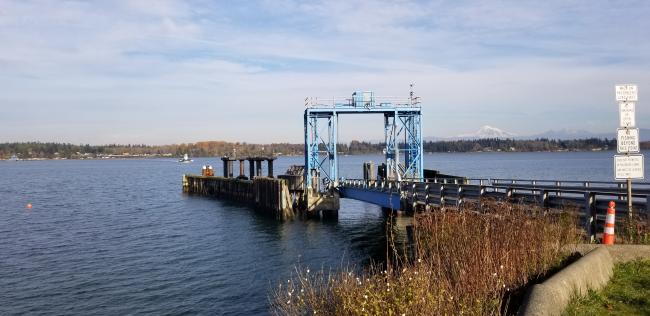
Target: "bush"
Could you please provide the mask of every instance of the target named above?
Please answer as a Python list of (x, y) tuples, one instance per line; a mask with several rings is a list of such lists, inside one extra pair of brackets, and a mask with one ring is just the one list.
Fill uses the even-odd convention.
[(392, 262), (382, 269), (380, 265), (372, 265), (363, 272), (357, 272), (350, 267), (337, 272), (311, 272), (307, 269), (297, 269), (294, 277), (278, 287), (273, 294), (271, 305), (273, 313), (280, 315), (299, 315), (314, 314), (337, 315), (381, 315), (492, 314), (506, 314), (507, 301), (512, 291), (547, 273), (551, 269), (558, 266), (565, 255), (566, 245), (575, 243), (579, 234), (575, 224), (575, 216), (565, 213), (552, 214), (520, 205), (491, 202), (478, 207), (437, 209), (430, 213), (417, 215), (414, 220), (415, 257)]
[(632, 218), (625, 216), (621, 222), (617, 222), (615, 233), (616, 235), (616, 243), (627, 244), (643, 244), (650, 245), (650, 230), (647, 219), (644, 219), (638, 215), (634, 215)]

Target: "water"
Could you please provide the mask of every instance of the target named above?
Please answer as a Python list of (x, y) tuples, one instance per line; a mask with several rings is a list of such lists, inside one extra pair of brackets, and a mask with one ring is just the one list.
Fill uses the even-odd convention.
[[(0, 314), (64, 314), (77, 315), (100, 314), (153, 314), (157, 315), (208, 314), (248, 315), (268, 313), (268, 291), (287, 279), (296, 265), (308, 266), (313, 269), (339, 267), (343, 264), (366, 264), (371, 259), (381, 259), (385, 253), (384, 220), (378, 207), (360, 202), (342, 199), (338, 222), (299, 221), (283, 223), (258, 215), (252, 210), (232, 203), (182, 194), (180, 183), (182, 173), (199, 172), (201, 164), (212, 163), (219, 172), (222, 165), (215, 159), (197, 159), (193, 164), (179, 164), (173, 160), (146, 160), (0, 162)], [(425, 165), (443, 172), (471, 177), (612, 180), (612, 152), (591, 153), (483, 153), (426, 155)], [(341, 175), (353, 178), (361, 176), (361, 163), (368, 160), (381, 161), (381, 156), (341, 156)], [(276, 161), (276, 174), (292, 164), (302, 164), (302, 157), (284, 157)], [(26, 209), (26, 203), (33, 203), (33, 209)]]

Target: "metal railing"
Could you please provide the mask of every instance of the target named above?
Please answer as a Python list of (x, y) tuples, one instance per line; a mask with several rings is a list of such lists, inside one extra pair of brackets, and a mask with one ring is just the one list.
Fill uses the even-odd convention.
[[(353, 107), (355, 106), (355, 100), (350, 97), (327, 97), (323, 98), (317, 97), (307, 97), (305, 100), (305, 107), (313, 108), (317, 107), (330, 108)], [(380, 108), (385, 106), (394, 107), (421, 107), (419, 104), (419, 99), (416, 97), (412, 99), (407, 97), (381, 96), (373, 96), (372, 104), (371, 108)]]
[[(600, 225), (604, 220), (608, 202), (613, 200), (617, 205), (617, 220), (628, 216), (627, 203), (627, 189), (624, 183), (600, 181), (566, 181), (544, 180), (500, 179), (425, 179), (425, 181), (385, 181), (379, 180), (345, 179), (340, 181), (340, 186), (386, 192), (399, 192), (402, 200), (415, 208), (436, 205), (442, 206), (449, 205), (459, 206), (469, 201), (480, 201), (485, 198), (537, 205), (544, 208), (559, 209), (571, 208), (577, 210), (587, 233), (593, 239)], [(646, 219), (650, 216), (650, 183), (636, 183), (632, 193), (632, 204), (636, 214)]]
[(400, 188), (400, 182), (396, 181), (369, 180), (359, 179), (343, 179), (339, 181), (339, 186), (351, 187), (354, 188), (359, 188), (378, 191), (387, 192), (401, 189)]

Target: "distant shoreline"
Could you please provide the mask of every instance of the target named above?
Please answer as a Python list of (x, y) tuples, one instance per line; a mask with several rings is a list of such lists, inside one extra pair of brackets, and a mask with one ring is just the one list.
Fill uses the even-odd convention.
[[(102, 160), (165, 160), (177, 161), (180, 157), (158, 156), (123, 156), (119, 157), (97, 157), (63, 158), (21, 158), (17, 160), (7, 159), (0, 159), (0, 161), (9, 162), (42, 161), (50, 161), (89, 160), (93, 161)], [(611, 149), (607, 149), (605, 150), (567, 150), (545, 151), (475, 151), (453, 152), (424, 152), (428, 155), (441, 154), (506, 154), (529, 153), (575, 153), (598, 152), (617, 152)], [(340, 153), (339, 156), (352, 156), (375, 155), (384, 155), (380, 152), (375, 152), (373, 153)], [(193, 158), (203, 159), (206, 158), (213, 158), (218, 159), (223, 156), (198, 156)], [(277, 157), (303, 157), (303, 155), (277, 155)]]
[[(192, 157), (220, 157), (225, 155), (245, 157), (250, 156), (303, 156), (304, 144), (279, 143), (263, 144), (251, 144), (242, 142), (206, 141), (186, 144), (158, 145), (153, 146), (144, 144), (136, 145), (131, 144), (123, 145), (118, 144), (102, 145), (75, 145), (67, 143), (52, 143), (30, 142), (0, 143), (0, 160), (6, 160), (15, 157), (22, 159), (76, 159), (80, 160), (91, 159), (175, 158), (179, 158), (186, 154)], [(577, 152), (606, 151), (616, 149), (616, 139), (600, 139), (554, 140), (544, 139), (526, 140), (504, 139), (488, 139), (445, 141), (423, 141), (422, 148), (424, 153), (515, 152)], [(336, 146), (340, 155), (381, 154), (385, 146), (383, 143), (375, 143), (359, 141), (353, 141), (349, 143), (341, 143)], [(650, 149), (650, 142), (641, 142), (641, 149)]]

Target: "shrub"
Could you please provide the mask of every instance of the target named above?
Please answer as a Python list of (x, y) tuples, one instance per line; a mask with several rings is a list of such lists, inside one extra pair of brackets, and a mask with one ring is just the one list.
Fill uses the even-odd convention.
[(521, 205), (491, 202), (482, 205), (459, 208), (439, 208), (429, 213), (416, 215), (414, 219), (415, 258), (408, 258), (402, 255), (400, 260), (392, 261), (383, 268), (379, 265), (372, 265), (360, 273), (349, 267), (337, 272), (311, 272), (307, 269), (297, 269), (293, 277), (274, 291), (271, 304), (272, 312), (281, 315), (304, 315), (308, 314), (343, 315), (381, 315), (500, 314), (506, 313), (507, 301), (512, 291), (547, 273), (551, 269), (559, 265), (566, 254), (566, 245), (575, 243), (579, 234), (573, 213), (551, 213)]
[(616, 243), (629, 244), (643, 244), (650, 245), (650, 230), (647, 219), (645, 219), (638, 215), (634, 215), (632, 218), (625, 216), (624, 219), (617, 223), (615, 232), (616, 236)]

